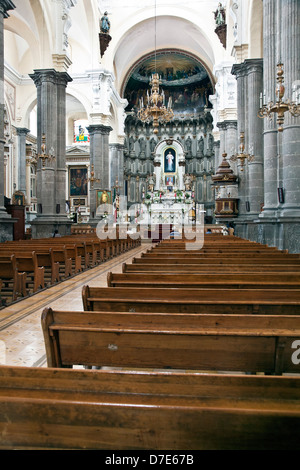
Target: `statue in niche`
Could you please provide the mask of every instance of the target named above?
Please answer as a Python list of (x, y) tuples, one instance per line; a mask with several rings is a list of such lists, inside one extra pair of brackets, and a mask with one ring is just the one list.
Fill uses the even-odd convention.
[(154, 189), (156, 179), (156, 175), (154, 174), (150, 174), (148, 178), (147, 177), (148, 189), (151, 193), (152, 191), (153, 193)]
[(135, 148), (134, 150), (134, 146), (135, 142), (133, 137), (131, 136), (129, 140), (129, 151), (131, 155), (134, 154)]
[(191, 155), (192, 141), (190, 137), (189, 136), (185, 142), (185, 146), (187, 154), (188, 155), (190, 156)]
[(203, 157), (204, 155), (204, 140), (202, 136), (201, 137), (198, 142), (198, 156)]
[(225, 24), (226, 17), (225, 14), (225, 10), (221, 3), (219, 2), (217, 9), (214, 13), (214, 16), (217, 27), (218, 26)]
[(146, 142), (144, 138), (140, 138), (139, 140), (140, 150), (140, 156), (144, 156), (146, 152)]
[(154, 138), (153, 137), (150, 141), (150, 149), (151, 153), (153, 153), (155, 149), (156, 145), (156, 142)]
[(109, 14), (106, 11), (100, 20), (100, 31), (103, 33), (109, 33), (110, 27), (110, 22), (107, 15)]
[(208, 141), (208, 150), (207, 155), (209, 156), (213, 155), (213, 148), (214, 140), (212, 134), (209, 134)]

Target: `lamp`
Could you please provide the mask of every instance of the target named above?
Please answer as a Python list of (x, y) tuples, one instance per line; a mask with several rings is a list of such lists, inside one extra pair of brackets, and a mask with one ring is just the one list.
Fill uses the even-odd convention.
[[(160, 122), (169, 122), (173, 118), (174, 114), (172, 107), (172, 101), (171, 96), (168, 101), (167, 108), (165, 105), (165, 97), (163, 89), (161, 95), (159, 90), (159, 86), (161, 82), (158, 72), (153, 73), (150, 81), (151, 91), (150, 96), (147, 89), (147, 99), (146, 108), (144, 105), (143, 98), (140, 99), (139, 102), (140, 107), (137, 114), (139, 119), (144, 122), (153, 122), (153, 133), (156, 134), (158, 133), (158, 127)], [(156, 0), (155, 2), (155, 71), (156, 69)]]
[(51, 162), (55, 160), (54, 151), (53, 147), (50, 148), (49, 153), (48, 155), (46, 152), (46, 139), (45, 134), (42, 135), (41, 154), (38, 154), (38, 159), (41, 159), (42, 161), (42, 169), (45, 170), (46, 162), (47, 160)]
[(269, 117), (271, 119), (273, 113), (277, 113), (277, 117), (278, 131), (281, 132), (283, 131), (284, 116), (286, 111), (288, 111), (295, 117), (300, 115), (299, 95), (296, 101), (289, 102), (291, 101), (284, 102), (283, 99), (285, 88), (283, 84), (284, 80), (283, 64), (279, 63), (277, 66), (277, 78), (276, 95), (277, 99), (275, 104), (272, 100), (267, 104), (263, 103), (262, 94), (261, 92), (260, 97), (260, 109), (258, 113), (258, 117), (261, 118)]
[(246, 160), (250, 161), (250, 162), (254, 160), (254, 155), (250, 155), (245, 153), (244, 150), (245, 150), (244, 139), (244, 132), (241, 132), (240, 137), (240, 144), (239, 149), (240, 151), (241, 152), (236, 155), (232, 155), (230, 158), (231, 161), (235, 161), (240, 160), (241, 166), (240, 170), (242, 171), (244, 170), (245, 162)]

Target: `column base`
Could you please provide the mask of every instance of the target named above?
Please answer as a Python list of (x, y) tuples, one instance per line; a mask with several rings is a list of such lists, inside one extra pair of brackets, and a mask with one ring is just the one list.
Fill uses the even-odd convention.
[(52, 237), (55, 230), (58, 230), (59, 235), (64, 236), (71, 234), (71, 227), (73, 223), (66, 217), (62, 217), (58, 218), (49, 216), (50, 217), (36, 217), (31, 223), (32, 238), (34, 239), (43, 238), (47, 238)]
[(268, 217), (260, 218), (250, 221), (245, 220), (241, 221), (237, 220), (235, 222), (235, 230), (234, 234), (239, 237), (277, 248), (280, 250), (288, 250), (289, 253), (300, 253), (300, 216), (298, 217)]
[(14, 225), (17, 221), (19, 219), (11, 218), (11, 216), (5, 212), (1, 212), (0, 215), (0, 243), (7, 241), (13, 241), (14, 237), (13, 230)]

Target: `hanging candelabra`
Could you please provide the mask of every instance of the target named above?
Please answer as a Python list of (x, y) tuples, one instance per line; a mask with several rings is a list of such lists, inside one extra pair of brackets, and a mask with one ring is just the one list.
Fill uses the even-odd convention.
[(46, 144), (46, 138), (44, 133), (42, 136), (41, 151), (41, 152), (42, 153), (38, 154), (38, 159), (42, 160), (42, 169), (45, 170), (46, 165), (46, 161), (47, 161), (51, 162), (55, 160), (54, 151), (53, 147), (51, 147), (48, 154), (47, 155)]
[(154, 134), (157, 134), (160, 121), (161, 122), (168, 122), (174, 117), (174, 113), (172, 109), (172, 101), (170, 97), (166, 108), (165, 103), (165, 97), (164, 92), (160, 93), (159, 90), (160, 79), (158, 73), (154, 73), (150, 82), (151, 90), (151, 95), (147, 90), (147, 100), (146, 107), (144, 107), (143, 98), (140, 99), (140, 107), (138, 113), (138, 118), (144, 122), (149, 122), (153, 121)]
[(285, 88), (283, 84), (284, 80), (283, 64), (279, 63), (277, 66), (277, 84), (275, 92), (276, 94), (276, 102), (270, 101), (267, 105), (263, 102), (265, 98), (260, 93), (260, 109), (258, 113), (258, 117), (261, 118), (269, 117), (270, 120), (275, 112), (277, 115), (278, 132), (283, 132), (284, 117), (286, 112), (288, 111), (295, 117), (300, 116), (299, 92), (296, 100), (291, 102), (289, 99), (286, 103), (282, 100), (285, 92)]
[[(159, 75), (156, 71), (152, 75), (150, 82), (151, 90), (151, 94), (147, 89), (147, 102), (145, 108), (144, 106), (143, 97), (139, 101), (139, 109), (137, 114), (139, 119), (143, 122), (153, 122), (153, 133), (158, 134), (159, 123), (164, 122), (168, 122), (174, 117), (174, 113), (172, 109), (172, 100), (170, 96), (166, 107), (165, 103), (165, 99), (164, 90), (160, 94), (159, 86), (161, 82)], [(155, 3), (155, 71), (156, 69), (156, 1)]]
[(89, 181), (91, 185), (91, 189), (93, 189), (94, 185), (95, 182), (99, 183), (100, 181), (101, 180), (95, 177), (94, 165), (92, 163), (91, 167), (90, 176), (91, 177), (87, 178), (88, 183)]
[(230, 158), (231, 161), (235, 161), (240, 160), (241, 167), (240, 170), (243, 171), (244, 171), (244, 167), (247, 159), (249, 163), (250, 162), (254, 160), (254, 155), (246, 154), (245, 152), (244, 137), (244, 132), (241, 132), (240, 139), (240, 143), (239, 148), (240, 152), (238, 154), (234, 155), (233, 154)]

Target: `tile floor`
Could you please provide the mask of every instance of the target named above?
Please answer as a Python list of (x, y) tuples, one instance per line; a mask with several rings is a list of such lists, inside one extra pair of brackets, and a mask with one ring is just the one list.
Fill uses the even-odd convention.
[(83, 285), (87, 284), (91, 286), (107, 286), (107, 274), (109, 271), (116, 272), (121, 272), (123, 262), (130, 263), (133, 257), (139, 257), (142, 252), (146, 250), (149, 246), (141, 245), (141, 246), (108, 261), (97, 267), (84, 272), (53, 287), (49, 288), (0, 310), (0, 365), (24, 366), (43, 367), (47, 367), (43, 335), (41, 327), (41, 316), (42, 312), (45, 307), (50, 307), (63, 310), (83, 310), (81, 294)]

